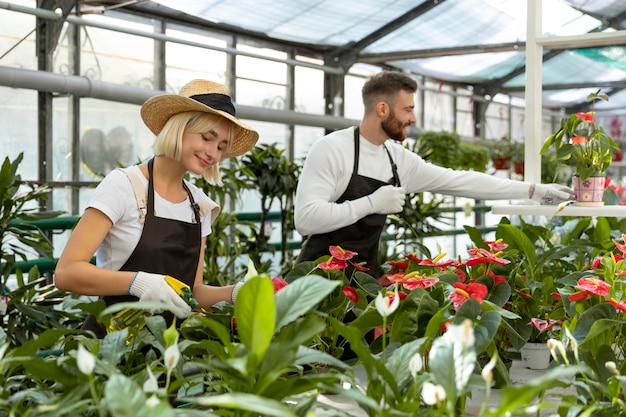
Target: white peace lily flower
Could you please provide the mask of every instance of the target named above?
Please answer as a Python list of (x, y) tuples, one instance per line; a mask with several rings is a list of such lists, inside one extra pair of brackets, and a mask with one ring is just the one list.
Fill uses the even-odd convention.
[(399, 305), (400, 301), (397, 291), (394, 296), (392, 301), (390, 303), (390, 296), (384, 296), (379, 292), (375, 300), (375, 305), (377, 310), (382, 317), (387, 317), (394, 313)]
[(561, 341), (552, 338), (547, 341), (547, 345), (550, 350), (552, 356), (554, 360), (558, 363), (560, 363), (559, 359), (557, 355), (557, 350), (558, 350), (562, 357), (567, 363), (567, 359), (565, 347)]
[(618, 370), (615, 362), (613, 361), (607, 361), (605, 364), (606, 369), (610, 371), (612, 373), (616, 375), (619, 375), (619, 371)]
[(471, 320), (465, 319), (462, 324), (458, 325), (450, 325), (447, 330), (444, 336), (450, 338), (453, 342), (460, 343), (461, 346), (466, 349), (473, 347), (475, 343), (475, 338), (473, 330), (473, 325)]
[(144, 382), (143, 387), (143, 391), (146, 393), (153, 393), (157, 392), (159, 388), (157, 379), (155, 377), (150, 368), (151, 367), (147, 367), (148, 373), (149, 374), (148, 379)]
[(76, 359), (78, 368), (84, 375), (89, 375), (94, 371), (96, 359), (94, 355), (90, 352), (81, 344), (78, 344), (77, 355)]
[(495, 367), (496, 363), (497, 355), (494, 354), (490, 360), (485, 366), (481, 372), (481, 374), (484, 380), (488, 383), (490, 383), (493, 379), (493, 370)]
[(244, 277), (244, 282), (247, 281), (252, 278), (258, 276), (258, 273), (254, 264), (252, 260), (250, 259), (249, 259), (247, 272), (245, 276)]
[(409, 364), (409, 369), (412, 376), (414, 379), (417, 375), (417, 374), (421, 372), (423, 367), (423, 361), (422, 356), (418, 353), (417, 353), (410, 359)]
[(169, 373), (177, 364), (180, 358), (180, 352), (176, 343), (166, 348), (164, 355), (165, 365)]
[(441, 385), (436, 385), (430, 382), (425, 382), (422, 388), (422, 393), (421, 391), (422, 398), (425, 404), (430, 405), (434, 405), (442, 401), (444, 401), (446, 397), (446, 393), (444, 389)]
[(146, 406), (149, 410), (150, 409), (157, 407), (160, 403), (160, 399), (157, 396), (153, 394), (153, 395), (149, 397), (146, 401)]

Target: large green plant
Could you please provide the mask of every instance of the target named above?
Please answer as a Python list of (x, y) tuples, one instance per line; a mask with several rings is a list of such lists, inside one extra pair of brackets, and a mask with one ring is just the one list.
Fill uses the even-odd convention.
[(299, 165), (289, 160), (277, 143), (271, 144), (260, 144), (242, 157), (240, 173), (252, 189), (256, 189), (260, 195), (261, 214), (259, 229), (252, 232), (253, 237), (249, 242), (249, 254), (254, 263), (259, 266), (260, 271), (268, 270), (268, 262), (263, 262), (261, 258), (261, 252), (274, 252), (274, 247), (270, 245), (266, 226), (269, 214), (276, 201), (281, 215), (280, 221), (281, 231), (281, 265), (287, 265), (291, 263), (287, 255), (287, 241), (289, 236), (294, 229), (293, 216), (293, 202), (300, 170)]
[(39, 220), (58, 216), (61, 212), (46, 212), (40, 211), (38, 200), (46, 199), (50, 188), (43, 186), (33, 186), (24, 181), (18, 173), (19, 166), (23, 160), (23, 153), (21, 153), (12, 161), (6, 156), (0, 169), (0, 261), (2, 266), (0, 288), (4, 293), (7, 288), (7, 282), (18, 258), (25, 261), (34, 254), (41, 258), (52, 258), (52, 247), (47, 235), (33, 223), (29, 223), (28, 227), (21, 227), (18, 222)]

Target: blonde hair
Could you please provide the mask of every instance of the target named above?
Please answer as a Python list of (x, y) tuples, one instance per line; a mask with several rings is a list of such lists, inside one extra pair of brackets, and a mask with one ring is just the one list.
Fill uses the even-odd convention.
[[(205, 133), (213, 129), (219, 124), (226, 119), (218, 115), (205, 112), (196, 112), (195, 111), (178, 113), (170, 117), (158, 135), (153, 146), (153, 151), (155, 155), (162, 155), (180, 161), (182, 157), (182, 140), (185, 129), (192, 133)], [(209, 184), (214, 185), (222, 186), (218, 163), (207, 168), (203, 173), (203, 177)], [(227, 152), (232, 143), (233, 130), (232, 125), (229, 134), (228, 145), (224, 152)]]

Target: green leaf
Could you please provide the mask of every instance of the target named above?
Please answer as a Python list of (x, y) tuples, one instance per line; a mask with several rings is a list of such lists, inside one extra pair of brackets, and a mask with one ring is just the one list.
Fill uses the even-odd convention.
[(279, 291), (276, 295), (276, 313), (277, 320), (275, 329), (279, 329), (309, 311), (313, 309), (323, 300), (336, 288), (340, 285), (340, 281), (329, 280), (317, 275), (311, 275), (297, 279)]
[(572, 335), (580, 346), (589, 336), (593, 328), (593, 333), (598, 334), (603, 323), (595, 327), (595, 323), (603, 319), (614, 319), (616, 315), (615, 307), (607, 303), (593, 305), (592, 307), (580, 314), (579, 319), (572, 333)]
[(188, 398), (183, 400), (207, 407), (216, 407), (234, 410), (250, 411), (256, 415), (279, 417), (298, 417), (294, 413), (281, 402), (251, 394), (243, 393), (231, 393), (227, 394)]
[(535, 247), (532, 241), (516, 226), (508, 224), (501, 224), (498, 225), (498, 232), (501, 238), (511, 246), (514, 246), (523, 252), (531, 266), (536, 264), (536, 252)]
[(262, 360), (271, 342), (274, 333), (276, 320), (276, 305), (273, 292), (273, 286), (268, 276), (258, 276), (250, 279), (243, 284), (237, 297), (237, 301), (235, 305), (235, 315), (237, 322), (238, 334), (242, 342), (251, 354), (255, 356), (258, 361)]
[(145, 409), (146, 396), (137, 384), (125, 376), (118, 374), (114, 374), (106, 383), (104, 392), (103, 405), (113, 416), (120, 417), (136, 417), (140, 415), (139, 411)]

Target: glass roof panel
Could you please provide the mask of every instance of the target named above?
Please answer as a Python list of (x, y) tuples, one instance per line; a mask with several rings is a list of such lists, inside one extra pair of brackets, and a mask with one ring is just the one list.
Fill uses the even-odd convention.
[[(526, 39), (527, 1), (522, 0), (316, 0), (154, 0), (154, 2), (212, 22), (263, 34), (275, 39), (298, 43), (308, 47), (312, 45), (344, 47), (367, 38), (404, 15), (423, 6), (432, 5), (431, 9), (421, 15), (408, 19), (406, 23), (364, 47), (361, 63), (368, 57), (367, 62), (385, 64), (444, 81), (472, 84), (476, 85), (494, 83), (524, 68), (525, 56), (523, 45)], [(563, 106), (585, 101), (586, 90), (569, 90), (569, 86), (604, 82), (621, 83), (614, 88), (624, 88), (626, 77), (626, 48), (622, 46), (564, 51), (545, 62), (542, 70), (544, 85), (563, 85), (563, 91), (544, 91), (544, 105), (558, 107), (561, 99)], [(598, 30), (614, 31), (626, 29), (626, 19), (614, 17), (626, 15), (626, 0), (542, 0), (542, 31), (545, 36), (579, 35)], [(526, 77), (523, 72), (502, 85), (506, 88), (516, 88), (515, 95), (522, 96)], [(494, 52), (488, 47), (506, 47), (520, 43), (520, 51)], [(376, 60), (378, 55), (406, 52), (402, 59), (395, 57)], [(447, 54), (445, 48), (453, 48), (454, 52)], [(624, 94), (614, 94), (619, 98)]]
[(399, 61), (394, 61), (393, 64), (401, 68), (410, 70), (420, 74), (456, 82), (480, 83), (499, 78), (505, 76), (514, 69), (520, 66), (524, 66), (525, 56), (523, 52), (505, 52), (503, 53), (489, 53), (466, 55), (462, 55), (434, 58), (418, 59)]
[(361, 39), (391, 21), (401, 16), (421, 3), (414, 0), (344, 0), (340, 1), (322, 0), (315, 2), (308, 0), (249, 0), (229, 1), (213, 0), (208, 2), (193, 0), (156, 0), (156, 2), (176, 10), (180, 10), (188, 14), (200, 17), (216, 23), (222, 23), (264, 33), (271, 37), (285, 40), (319, 44), (341, 45)]

